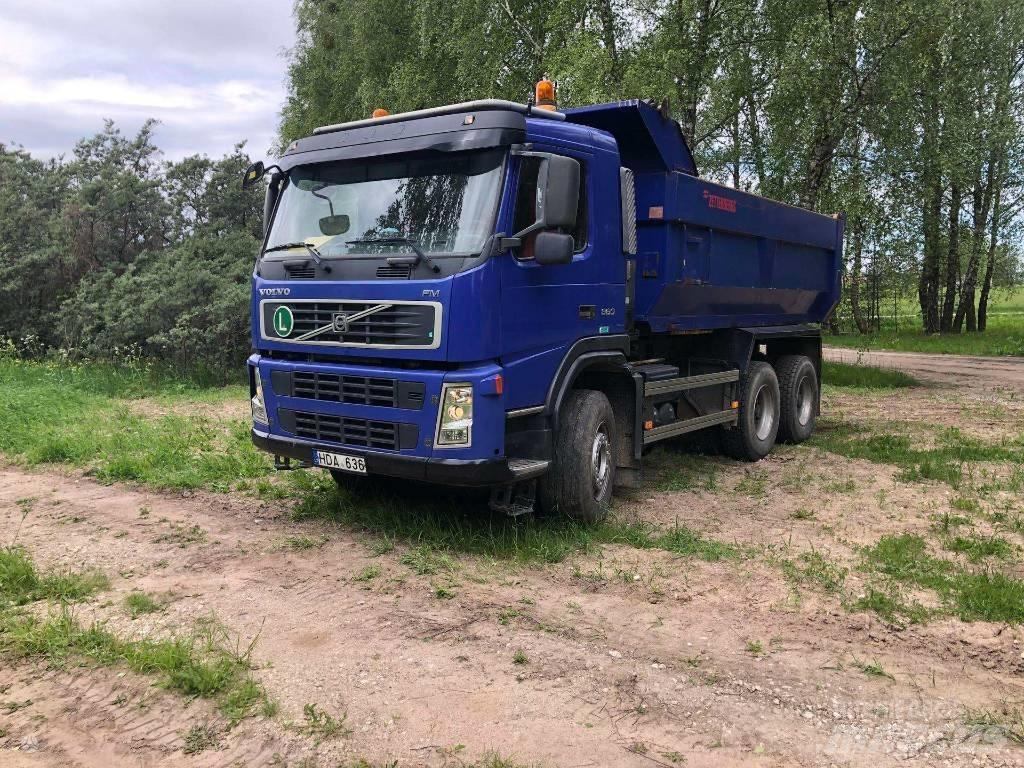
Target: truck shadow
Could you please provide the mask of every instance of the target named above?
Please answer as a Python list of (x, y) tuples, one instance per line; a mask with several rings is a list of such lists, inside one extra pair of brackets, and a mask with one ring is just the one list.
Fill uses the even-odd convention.
[(571, 553), (591, 551), (600, 540), (606, 540), (615, 524), (614, 520), (594, 526), (581, 525), (563, 517), (531, 514), (513, 518), (488, 508), (489, 491), (457, 488), (405, 481), (368, 479), (338, 488), (333, 483), (321, 482), (307, 489), (294, 509), (293, 516), (296, 520), (326, 520), (357, 531), (375, 535), (379, 540), (521, 562), (559, 562)]

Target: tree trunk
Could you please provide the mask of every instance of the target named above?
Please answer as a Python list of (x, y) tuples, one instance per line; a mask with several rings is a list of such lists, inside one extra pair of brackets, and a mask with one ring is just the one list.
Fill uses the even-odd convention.
[(869, 330), (868, 324), (863, 317), (860, 301), (860, 284), (862, 272), (863, 234), (862, 221), (858, 219), (853, 224), (852, 232), (853, 238), (853, 262), (850, 274), (850, 297), (851, 311), (855, 325), (861, 334), (867, 334)]
[[(699, 10), (694, 21), (696, 28), (693, 41), (696, 60), (692, 67), (692, 71), (682, 73), (679, 78), (681, 86), (682, 114), (681, 126), (685, 137), (691, 150), (696, 149), (695, 144), (697, 115), (710, 41), (712, 19), (716, 11), (713, 0), (702, 0)], [(686, 18), (686, 13), (680, 9), (680, 19)]]
[(927, 76), (923, 85), (926, 90), (922, 103), (921, 185), (923, 244), (923, 259), (919, 278), (918, 293), (924, 331), (929, 335), (939, 331), (939, 312), (938, 301), (940, 270), (942, 183), (942, 173), (939, 150), (940, 128), (939, 115), (940, 105), (937, 91), (941, 66), (940, 53), (932, 46)]
[(992, 150), (988, 159), (986, 179), (983, 186), (980, 178), (976, 180), (972, 196), (973, 200), (972, 209), (973, 217), (971, 253), (962, 285), (959, 305), (953, 326), (957, 332), (961, 332), (965, 319), (967, 323), (967, 331), (977, 331), (977, 321), (975, 311), (975, 299), (979, 267), (985, 236), (986, 227), (991, 207), (994, 186), (995, 166), (997, 162), (996, 150)]
[(962, 190), (958, 182), (953, 182), (951, 190), (951, 200), (949, 212), (949, 223), (948, 246), (946, 262), (945, 293), (940, 321), (940, 332), (948, 332), (952, 330), (958, 283), (960, 275), (959, 246), (960, 212), (962, 201)]
[(990, 224), (988, 255), (985, 273), (978, 305), (977, 322), (977, 330), (981, 332), (985, 331), (987, 326), (987, 312), (994, 272), (994, 266), (997, 250), (1001, 211), (1001, 202), (1004, 167), (1007, 159), (1005, 147), (996, 168), (996, 180), (994, 186), (992, 212)]
[(617, 44), (615, 24), (615, 14), (610, 0), (597, 0), (596, 5), (597, 14), (600, 22), (602, 43), (609, 57), (610, 63), (609, 75), (611, 80), (611, 85), (616, 95), (620, 95), (622, 83), (622, 66)]

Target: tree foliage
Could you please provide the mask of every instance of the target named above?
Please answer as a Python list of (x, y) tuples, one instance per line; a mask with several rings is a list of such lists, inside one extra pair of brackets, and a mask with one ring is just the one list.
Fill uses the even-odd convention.
[(262, 201), (256, 191), (243, 192), (238, 181), (249, 160), (241, 143), (219, 161), (196, 155), (174, 163), (164, 162), (153, 140), (154, 123), (148, 121), (135, 137), (125, 137), (109, 122), (101, 133), (78, 142), (70, 158), (41, 162), (19, 148), (0, 147), (0, 333), (29, 353), (55, 349), (70, 357), (110, 357), (141, 354), (171, 363), (223, 373), (237, 369), (248, 349), (248, 279), (261, 230)]

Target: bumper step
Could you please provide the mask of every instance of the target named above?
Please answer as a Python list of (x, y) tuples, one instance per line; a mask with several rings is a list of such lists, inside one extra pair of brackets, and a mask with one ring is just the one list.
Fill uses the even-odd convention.
[(534, 478), (542, 474), (547, 471), (550, 465), (550, 460), (526, 459), (508, 459), (508, 465), (509, 469), (512, 473), (516, 482)]

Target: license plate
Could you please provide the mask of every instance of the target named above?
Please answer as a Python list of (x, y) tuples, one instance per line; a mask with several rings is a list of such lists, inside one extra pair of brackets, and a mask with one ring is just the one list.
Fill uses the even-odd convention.
[(364, 457), (355, 456), (323, 451), (313, 450), (313, 463), (321, 467), (355, 473), (363, 474), (367, 473)]

